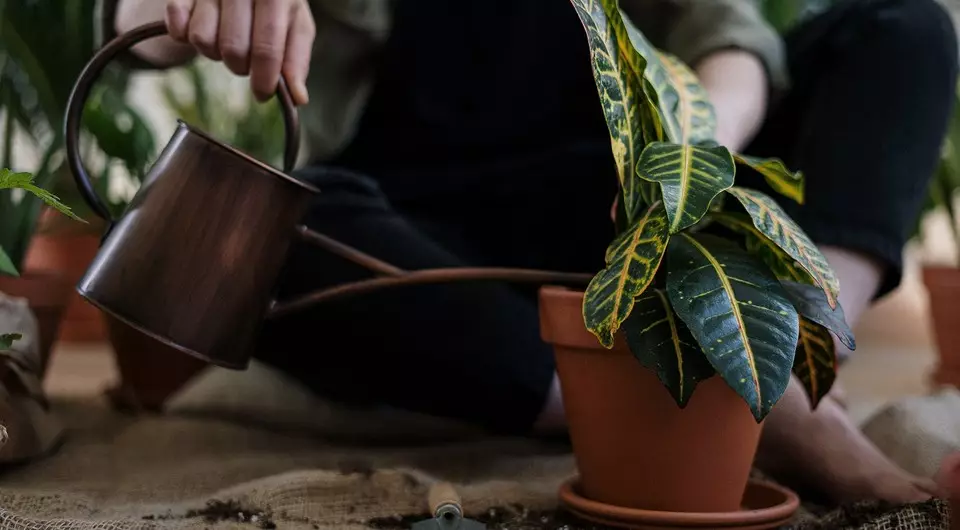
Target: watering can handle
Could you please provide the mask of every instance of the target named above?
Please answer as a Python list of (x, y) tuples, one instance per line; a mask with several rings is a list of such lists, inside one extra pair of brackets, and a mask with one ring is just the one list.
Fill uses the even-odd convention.
[[(91, 88), (99, 77), (104, 67), (120, 53), (129, 49), (142, 41), (167, 34), (165, 22), (154, 22), (143, 25), (115, 38), (99, 50), (84, 68), (73, 88), (69, 99), (64, 128), (68, 162), (79, 190), (84, 198), (96, 214), (108, 222), (114, 221), (106, 205), (96, 192), (91, 179), (82, 162), (79, 147), (79, 138), (83, 111)], [(278, 86), (277, 93), (284, 117), (286, 140), (283, 171), (288, 173), (294, 169), (299, 147), (299, 118), (285, 79), (281, 76)]]

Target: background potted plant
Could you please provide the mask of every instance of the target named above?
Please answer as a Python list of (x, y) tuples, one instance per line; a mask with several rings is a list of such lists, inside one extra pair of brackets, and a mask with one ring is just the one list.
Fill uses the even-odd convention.
[(606, 266), (582, 293), (553, 287), (541, 290), (542, 336), (554, 345), (570, 431), (580, 474), (578, 489), (585, 498), (610, 506), (680, 512), (730, 512), (739, 510), (764, 419), (783, 394), (793, 371), (803, 382), (814, 407), (831, 386), (837, 371), (832, 331), (851, 348), (856, 347), (838, 302), (839, 283), (819, 250), (769, 195), (734, 185), (737, 171), (758, 171), (773, 189), (791, 200), (803, 202), (803, 175), (791, 172), (778, 160), (763, 160), (737, 154), (716, 143), (714, 111), (694, 74), (676, 58), (655, 50), (638, 30), (624, 23), (616, 0), (571, 0), (586, 30), (595, 78), (609, 130), (620, 183), (616, 221), (617, 234), (606, 254)]
[[(12, 296), (27, 297), (40, 327), (41, 372), (45, 366), (53, 339), (51, 332), (55, 331), (55, 324), (50, 323), (57, 321), (60, 313), (65, 306), (66, 295), (69, 291), (69, 286), (64, 287), (58, 278), (45, 277), (40, 275), (28, 278), (21, 278), (17, 267), (4, 247), (0, 245), (0, 291)], [(56, 196), (38, 186), (30, 173), (15, 173), (3, 167), (0, 171), (0, 191), (19, 191), (21, 204), (29, 197), (33, 197), (69, 217), (82, 222), (66, 205), (62, 204)], [(3, 334), (0, 349), (9, 348), (12, 340), (19, 338), (15, 335)], [(46, 289), (51, 281), (55, 282), (56, 290)], [(21, 281), (11, 281), (7, 278), (19, 279)]]
[[(96, 254), (104, 226), (80, 197), (64, 162), (62, 124), (68, 96), (76, 79), (95, 51), (97, 0), (77, 0), (73, 2), (19, 2), (0, 0), (0, 164), (35, 174), (36, 184), (57, 194), (87, 224), (66, 223), (32, 196), (21, 202), (18, 194), (0, 193), (0, 241), (23, 277), (3, 279), (8, 289), (24, 295), (29, 284), (50, 295), (46, 304), (31, 294), (35, 312), (46, 317), (42, 319), (47, 349), (56, 337), (67, 341), (97, 342), (110, 340), (121, 378), (119, 392), (112, 392), (119, 405), (157, 408), (168, 395), (204, 366), (182, 355), (170, 355), (165, 348), (124, 325), (109, 320), (72, 290)], [(154, 132), (130, 99), (133, 72), (120, 63), (109, 66), (94, 89), (84, 111), (82, 143), (86, 160), (102, 196), (107, 198), (115, 214), (124, 211), (129, 194), (117, 193), (117, 188), (135, 190), (158, 153)], [(275, 103), (257, 104), (248, 91), (238, 91), (239, 99), (224, 98), (224, 86), (218, 86), (217, 72), (209, 61), (200, 61), (172, 72), (161, 80), (161, 100), (174, 115), (210, 132), (266, 162), (279, 163), (283, 139), (282, 117)], [(21, 32), (25, 27), (44, 27), (44, 32)], [(43, 282), (28, 282), (29, 278), (43, 275)]]
[[(955, 263), (946, 265), (924, 264), (921, 274), (929, 296), (929, 307), (939, 358), (933, 379), (936, 383), (960, 386), (960, 328), (956, 325), (960, 317), (960, 270)], [(960, 103), (960, 85), (958, 85), (957, 99), (941, 155), (940, 163), (934, 177), (923, 214), (942, 208), (946, 212), (956, 248), (960, 252), (960, 230), (954, 201), (956, 192), (960, 185)], [(921, 231), (918, 225), (917, 234)]]
[[(48, 278), (36, 288), (53, 300), (66, 295), (69, 302), (62, 327), (51, 309), (41, 324), (47, 336), (57, 337), (56, 327), (60, 326), (62, 339), (71, 340), (103, 340), (101, 313), (82, 301), (72, 288), (94, 257), (103, 227), (80, 199), (65, 164), (63, 153), (62, 120), (72, 84), (94, 52), (96, 41), (94, 27), (96, 0), (77, 0), (69, 2), (29, 2), (0, 0), (0, 139), (2, 143), (2, 166), (33, 173), (37, 185), (56, 194), (88, 224), (64, 223), (34, 195), (20, 201), (15, 193), (0, 194), (0, 241), (14, 264), (24, 273), (24, 280), (5, 280), (9, 290), (12, 283), (24, 283), (37, 274)], [(130, 76), (120, 68), (109, 68), (85, 110), (83, 140), (104, 195), (115, 198), (114, 209), (123, 209), (123, 200), (105, 192), (121, 177), (139, 178), (155, 154), (153, 135), (145, 121), (124, 99)], [(41, 31), (24, 31), (24, 28), (45, 28)]]

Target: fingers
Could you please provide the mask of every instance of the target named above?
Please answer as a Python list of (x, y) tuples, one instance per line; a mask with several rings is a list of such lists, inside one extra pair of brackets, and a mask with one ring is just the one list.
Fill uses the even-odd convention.
[(257, 99), (263, 101), (269, 99), (275, 92), (282, 71), (289, 25), (293, 8), (284, 9), (282, 5), (288, 3), (281, 0), (258, 0), (255, 5), (254, 11), (253, 34), (250, 52), (251, 78), (251, 87)]
[(190, 19), (195, 2), (194, 0), (168, 0), (165, 12), (165, 22), (170, 36), (175, 40), (186, 43), (188, 39), (187, 35)]
[(235, 74), (244, 76), (248, 74), (250, 69), (250, 43), (253, 19), (253, 0), (221, 0), (221, 13), (218, 44), (220, 53), (226, 66)]
[(298, 105), (305, 105), (309, 100), (306, 83), (310, 67), (310, 60), (316, 31), (313, 19), (308, 13), (295, 13), (293, 24), (288, 34), (282, 72), (288, 83), (294, 103)]
[(210, 59), (223, 61), (228, 68), (237, 75), (249, 75), (251, 88), (258, 100), (264, 101), (275, 94), (281, 74), (287, 79), (294, 103), (300, 105), (307, 103), (308, 97), (306, 82), (310, 67), (310, 59), (316, 35), (316, 27), (308, 5), (304, 0), (166, 0), (165, 19), (170, 36), (177, 41), (190, 43), (203, 55)]
[(196, 0), (188, 30), (188, 40), (203, 55), (214, 60), (221, 60), (221, 56), (218, 45), (218, 40), (220, 17), (220, 0)]

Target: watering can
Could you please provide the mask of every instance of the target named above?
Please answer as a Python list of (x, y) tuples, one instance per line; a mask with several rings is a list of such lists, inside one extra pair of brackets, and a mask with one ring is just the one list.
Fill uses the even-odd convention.
[[(494, 280), (537, 283), (586, 284), (591, 275), (511, 268), (452, 268), (406, 271), (306, 227), (301, 222), (313, 194), (322, 191), (287, 174), (295, 168), (299, 144), (298, 112), (282, 78), (276, 91), (284, 117), (286, 139), (283, 172), (262, 162), (181, 121), (122, 216), (115, 219), (97, 193), (80, 157), (79, 141), (82, 112), (92, 86), (110, 60), (144, 40), (167, 34), (164, 22), (148, 23), (111, 40), (88, 62), (72, 89), (64, 124), (68, 163), (80, 192), (95, 213), (108, 222), (99, 252), (77, 286), (78, 293), (100, 310), (168, 346), (224, 368), (245, 369), (251, 358), (256, 335), (262, 321), (344, 296), (354, 296), (396, 286), (457, 281)], [(291, 243), (298, 239), (311, 242), (376, 273), (373, 278), (339, 285), (286, 301), (275, 300), (272, 295)]]

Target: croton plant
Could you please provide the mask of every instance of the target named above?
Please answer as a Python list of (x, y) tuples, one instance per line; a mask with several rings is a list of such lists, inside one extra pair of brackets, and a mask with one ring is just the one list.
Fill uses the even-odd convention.
[(738, 169), (758, 172), (775, 192), (801, 204), (804, 199), (803, 174), (790, 171), (779, 159), (761, 159), (735, 153), (715, 141), (715, 112), (695, 74), (675, 57), (654, 48), (636, 28), (624, 22), (617, 0), (571, 0), (587, 33), (594, 76), (611, 138), (620, 185), (615, 220), (617, 235), (605, 255), (606, 267), (595, 276), (585, 291), (583, 314), (586, 326), (606, 348), (612, 348), (618, 334), (644, 366), (654, 371), (681, 408), (687, 405), (698, 383), (718, 373), (746, 402), (759, 423), (783, 395), (793, 372), (803, 383), (814, 407), (829, 390), (836, 376), (836, 353), (831, 332), (851, 349), (856, 346), (838, 301), (839, 283), (828, 262), (805, 233), (770, 196), (760, 191), (734, 185)]

